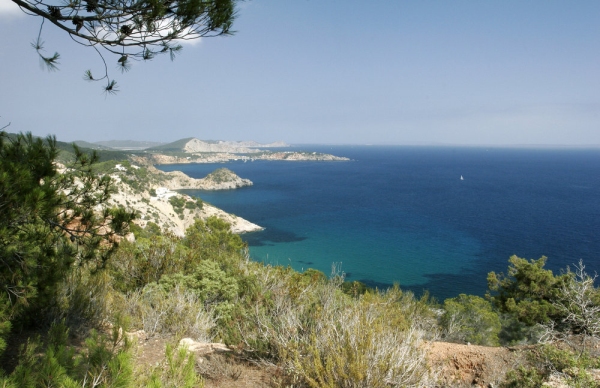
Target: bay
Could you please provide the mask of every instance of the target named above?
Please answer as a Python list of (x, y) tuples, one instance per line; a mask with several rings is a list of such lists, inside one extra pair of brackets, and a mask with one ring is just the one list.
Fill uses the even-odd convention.
[(329, 274), (333, 263), (339, 263), (348, 280), (360, 280), (372, 286), (387, 287), (396, 283), (419, 294), (426, 290), (440, 300), (463, 293), (483, 295), (486, 289), (486, 274), (490, 271), (506, 271), (508, 258), (513, 254), (530, 259), (548, 255), (548, 268), (558, 271), (583, 259), (590, 273), (600, 270), (600, 156), (600, 151), (592, 149), (532, 149), (431, 147), (335, 146), (306, 145), (287, 150), (323, 152), (351, 158), (349, 162), (238, 161), (215, 164), (186, 164), (157, 166), (164, 171), (178, 170), (198, 179), (219, 167), (227, 167), (240, 176), (254, 181), (253, 186), (236, 190), (214, 192), (191, 190), (185, 192), (267, 228), (263, 231), (243, 235), (253, 259), (279, 265), (289, 265), (298, 270), (315, 268)]

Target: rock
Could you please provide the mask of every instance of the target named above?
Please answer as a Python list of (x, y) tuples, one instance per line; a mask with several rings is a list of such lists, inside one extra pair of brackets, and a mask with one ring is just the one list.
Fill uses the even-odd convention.
[(186, 346), (187, 350), (201, 356), (218, 352), (225, 352), (232, 351), (225, 344), (219, 343), (213, 343), (199, 342), (194, 340), (190, 338), (183, 338), (179, 343), (179, 347)]
[(549, 378), (548, 381), (543, 383), (541, 387), (548, 388), (569, 388), (569, 386), (561, 376), (552, 374)]
[(147, 339), (147, 335), (145, 331), (143, 330), (136, 330), (138, 331), (130, 332), (125, 332), (125, 334), (129, 340), (145, 340)]

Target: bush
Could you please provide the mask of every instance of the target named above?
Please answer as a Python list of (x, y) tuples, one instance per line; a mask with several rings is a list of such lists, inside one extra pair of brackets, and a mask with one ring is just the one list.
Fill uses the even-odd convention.
[(554, 276), (551, 270), (547, 270), (543, 268), (546, 262), (546, 257), (529, 261), (513, 255), (509, 260), (508, 275), (492, 273), (488, 273), (488, 287), (494, 294), (489, 296), (496, 307), (502, 312), (507, 312), (515, 315), (518, 320), (530, 326), (539, 323), (546, 323), (559, 317), (559, 313), (551, 302), (556, 299), (561, 285), (567, 279), (569, 275)]
[(18, 366), (3, 382), (9, 386), (28, 388), (53, 386), (71, 388), (85, 386), (90, 382), (96, 386), (129, 387), (135, 386), (134, 379), (131, 347), (124, 337), (120, 335), (116, 326), (110, 338), (93, 332), (85, 342), (83, 348), (79, 351), (74, 347), (67, 345), (68, 330), (64, 325), (58, 324), (51, 328), (46, 346), (41, 353), (39, 338), (28, 342), (21, 355)]
[(140, 386), (151, 388), (194, 388), (203, 387), (202, 379), (196, 374), (195, 367), (195, 357), (193, 353), (189, 353), (185, 348), (176, 348), (167, 344), (165, 357), (165, 361), (159, 365), (153, 367), (148, 376), (141, 379)]
[(403, 293), (398, 287), (384, 292), (368, 292), (355, 299), (343, 293), (341, 289), (343, 278), (335, 275), (328, 281), (311, 274), (298, 281), (303, 275), (288, 269), (267, 266), (260, 269), (261, 273), (258, 278), (264, 297), (248, 310), (247, 318), (240, 328), (245, 345), (263, 357), (277, 359), (291, 375), (291, 380), (315, 387), (347, 387), (428, 386), (430, 375), (425, 360), (425, 348), (423, 342), (426, 335), (422, 327), (431, 328), (430, 314), (422, 301), (416, 301), (410, 293)]
[(121, 303), (124, 313), (130, 317), (132, 326), (143, 329), (148, 335), (161, 334), (173, 334), (177, 336), (190, 337), (199, 341), (208, 342), (212, 339), (211, 331), (215, 325), (211, 312), (206, 309), (204, 303), (193, 291), (178, 285), (167, 291), (162, 287), (155, 283), (147, 285), (143, 290), (134, 291), (122, 297)]
[(493, 311), (490, 303), (482, 298), (477, 296), (461, 294), (457, 297), (444, 301), (444, 313), (441, 318), (441, 325), (445, 332), (445, 338), (452, 341), (469, 342), (474, 344), (490, 346), (497, 346), (499, 343), (498, 335), (500, 331), (501, 327), (500, 319), (497, 313)]
[(143, 288), (147, 284), (159, 281), (163, 275), (189, 271), (193, 265), (193, 257), (181, 243), (181, 239), (171, 234), (153, 236), (148, 239), (141, 238), (134, 243), (124, 242), (109, 265), (113, 278), (114, 288), (122, 292), (130, 291)]
[(540, 346), (529, 354), (529, 362), (531, 365), (527, 367), (522, 366), (517, 369), (508, 373), (506, 380), (503, 385), (505, 387), (539, 387), (552, 376), (557, 376), (569, 387), (589, 388), (600, 387), (600, 383), (594, 379), (588, 370), (600, 367), (600, 360), (596, 357), (592, 357), (586, 352), (576, 352), (567, 348), (560, 348), (554, 345), (547, 345)]

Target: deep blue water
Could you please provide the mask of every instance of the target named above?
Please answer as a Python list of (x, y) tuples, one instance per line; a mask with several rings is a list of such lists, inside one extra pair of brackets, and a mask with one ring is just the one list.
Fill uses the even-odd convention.
[(348, 280), (359, 280), (374, 286), (384, 287), (396, 283), (420, 293), (425, 289), (440, 300), (463, 293), (484, 294), (486, 289), (486, 274), (490, 271), (506, 271), (508, 258), (513, 254), (530, 259), (548, 255), (547, 267), (556, 271), (583, 259), (590, 273), (600, 269), (600, 150), (501, 149), (496, 148), (304, 146), (302, 150), (325, 152), (352, 158), (351, 162), (294, 162), (276, 161), (234, 162), (223, 164), (192, 164), (160, 166), (164, 171), (179, 170), (199, 179), (217, 168), (225, 166), (244, 178), (252, 180), (255, 186), (231, 191), (185, 191), (225, 210), (265, 227), (265, 231), (243, 235), (254, 259), (293, 267), (297, 269), (315, 268), (330, 274), (332, 263), (341, 263)]

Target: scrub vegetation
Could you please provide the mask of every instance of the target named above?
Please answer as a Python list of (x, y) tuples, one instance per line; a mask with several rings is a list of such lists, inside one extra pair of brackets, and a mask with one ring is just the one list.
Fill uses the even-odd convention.
[[(74, 149), (74, 164), (61, 173), (57, 171), (52, 137), (44, 142), (25, 135), (10, 139), (0, 135), (0, 366), (0, 387), (197, 387), (205, 384), (196, 356), (175, 344), (185, 336), (201, 342), (221, 342), (231, 347), (233, 357), (278, 367), (277, 386), (312, 387), (440, 387), (440, 370), (428, 361), (428, 350), (433, 340), (491, 346), (507, 345), (527, 353), (527, 362), (515, 369), (504, 371), (501, 385), (508, 387), (537, 387), (555, 377), (574, 387), (600, 387), (592, 372), (599, 368), (600, 292), (582, 262), (558, 275), (544, 268), (546, 259), (528, 260), (511, 256), (506, 274), (488, 274), (489, 293), (484, 297), (462, 294), (440, 304), (426, 295), (420, 298), (396, 286), (386, 290), (369, 289), (359, 282), (345, 282), (343, 272), (334, 264), (330, 276), (311, 269), (300, 273), (288, 267), (267, 265), (250, 260), (246, 246), (239, 236), (231, 233), (228, 224), (216, 217), (194, 223), (180, 238), (151, 223), (145, 228), (130, 226), (133, 216), (122, 210), (103, 207), (112, 191), (111, 179), (91, 172), (97, 158)], [(126, 333), (141, 330), (149, 337), (166, 338), (170, 342), (160, 363), (137, 362), (134, 343)], [(137, 237), (133, 243), (117, 237), (131, 229)]]

